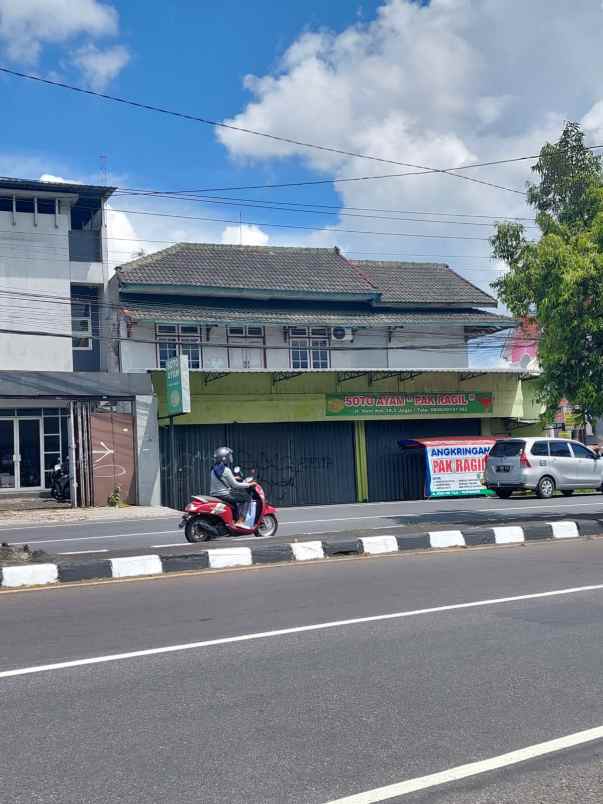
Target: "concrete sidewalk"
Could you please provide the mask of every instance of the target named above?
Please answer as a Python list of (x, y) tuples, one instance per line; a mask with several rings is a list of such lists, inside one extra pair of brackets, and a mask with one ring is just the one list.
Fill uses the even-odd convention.
[(119, 508), (109, 507), (53, 509), (49, 508), (24, 510), (18, 508), (0, 511), (0, 528), (8, 528), (18, 525), (23, 525), (43, 523), (66, 524), (81, 522), (130, 521), (167, 517), (178, 517), (182, 512), (167, 507), (159, 506), (128, 506)]

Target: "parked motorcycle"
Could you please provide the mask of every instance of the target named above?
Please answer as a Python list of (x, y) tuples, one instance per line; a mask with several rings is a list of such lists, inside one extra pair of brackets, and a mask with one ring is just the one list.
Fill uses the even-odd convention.
[[(264, 537), (271, 537), (275, 535), (278, 529), (277, 510), (267, 502), (264, 491), (259, 483), (255, 482), (251, 489), (251, 501), (255, 503), (255, 515), (252, 522), (241, 525), (235, 522), (233, 506), (217, 497), (201, 496), (193, 496), (191, 501), (186, 507), (179, 527), (184, 528), (187, 541), (193, 543), (203, 542), (215, 538), (226, 536), (254, 535)], [(249, 482), (254, 479), (248, 478)]]
[(56, 464), (53, 468), (50, 478), (51, 482), (50, 493), (53, 498), (58, 502), (66, 502), (70, 500), (70, 483), (69, 462), (66, 460)]

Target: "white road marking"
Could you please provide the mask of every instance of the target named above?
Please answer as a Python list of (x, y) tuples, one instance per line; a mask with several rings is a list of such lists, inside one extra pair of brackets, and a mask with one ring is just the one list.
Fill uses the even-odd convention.
[(547, 523), (551, 525), (553, 533), (553, 537), (556, 539), (579, 538), (580, 534), (576, 523), (572, 521), (560, 521), (558, 522), (553, 522)]
[(483, 607), (530, 600), (542, 599), (603, 590), (603, 584), (597, 584), (507, 597), (481, 600), (457, 604), (452, 604), (414, 610), (342, 620), (247, 634), (236, 636), (160, 647), (53, 663), (0, 671), (0, 679), (29, 675), (45, 672), (113, 662), (129, 659), (188, 651), (216, 646), (257, 640), (302, 633), (327, 630), (348, 626), (408, 618), (416, 616)]
[(382, 554), (396, 552), (398, 551), (398, 544), (395, 536), (389, 535), (384, 535), (380, 536), (362, 537), (361, 536), (360, 541), (363, 547), (363, 552), (367, 554)]
[(603, 508), (603, 504), (600, 499), (598, 502), (580, 503), (560, 503), (550, 504), (542, 503), (534, 505), (508, 506), (481, 508), (466, 508), (436, 509), (432, 511), (422, 511), (411, 513), (376, 514), (364, 516), (357, 516), (295, 521), (282, 521), (280, 525), (292, 525), (344, 521), (352, 521), (365, 519), (423, 517), (437, 515), (458, 513), (467, 514), (488, 512), (489, 513), (504, 513), (509, 511), (537, 509), (546, 514), (547, 510), (597, 506)]
[(136, 577), (154, 575), (160, 575), (163, 571), (161, 561), (159, 555), (144, 555), (140, 556), (130, 556), (113, 558), (109, 559), (113, 578), (119, 578)]
[(327, 802), (327, 804), (373, 804), (456, 781), (520, 763), (595, 741), (603, 738), (603, 725), (533, 745), (480, 761), (473, 762), (428, 775)]
[[(52, 543), (69, 542), (73, 541), (77, 542), (82, 541), (94, 540), (117, 539), (126, 536), (150, 536), (170, 534), (177, 532), (174, 528), (173, 530), (152, 532), (119, 534), (115, 534), (99, 536), (77, 537), (71, 537), (63, 539), (54, 539), (28, 540), (27, 543), (31, 545), (35, 544)], [(26, 542), (14, 542), (14, 544), (21, 544)]]
[(296, 561), (303, 561), (321, 559), (325, 557), (322, 542), (320, 541), (308, 541), (304, 542), (294, 542), (290, 544), (293, 555)]
[[(123, 523), (125, 519), (121, 518), (116, 518), (97, 520), (87, 520), (83, 519), (72, 522), (52, 524), (46, 523), (38, 523), (34, 525), (11, 526), (3, 525), (0, 529), (0, 533), (5, 532), (59, 528), (74, 527), (87, 527), (97, 525), (109, 525), (117, 523)], [(175, 515), (165, 515), (153, 517), (146, 517), (136, 520), (130, 520), (131, 522), (140, 521), (159, 521), (168, 519), (172, 520), (182, 512), (175, 512)]]
[(96, 550), (86, 550), (76, 551), (62, 552), (57, 554), (66, 556), (71, 555), (76, 555), (103, 553), (110, 551), (107, 549), (100, 549)]
[(438, 531), (429, 531), (430, 548), (435, 548), (464, 547), (466, 544), (463, 534), (460, 530), (442, 530)]
[(2, 569), (2, 587), (11, 587), (44, 585), (57, 582), (58, 578), (58, 570), (56, 564), (28, 564), (30, 565), (12, 566), (4, 566)]
[[(503, 513), (507, 511), (538, 509), (544, 514), (551, 509), (570, 509), (578, 507), (591, 507), (596, 506), (603, 507), (603, 502), (590, 502), (588, 503), (562, 503), (550, 505), (545, 504), (472, 509), (455, 508), (412, 513), (378, 514), (362, 516), (292, 521), (281, 521), (281, 527), (293, 525), (305, 525), (321, 523), (352, 521), (416, 517), (426, 518), (430, 515), (443, 515), (453, 513), (464, 513), (468, 514), (488, 512), (493, 513)], [(15, 541), (14, 544), (44, 544), (59, 543), (75, 541), (101, 540), (162, 535), (177, 533), (177, 528), (163, 531), (124, 533), (82, 537), (74, 537)], [(87, 527), (91, 524), (109, 524), (99, 523), (80, 522), (63, 525), (50, 525), (15, 528), (0, 528), (0, 534), (4, 531), (16, 531), (32, 529), (39, 530), (43, 528), (68, 527), (76, 525)], [(310, 531), (300, 535), (320, 535), (332, 531)], [(386, 526), (379, 526), (369, 529), (373, 530), (395, 528), (394, 523)], [(238, 541), (244, 540), (271, 537), (238, 537)], [(176, 545), (155, 545), (159, 546), (178, 546)], [(434, 520), (426, 519), (427, 523)]]
[[(544, 512), (557, 509), (570, 510), (583, 507), (603, 507), (603, 502), (599, 496), (597, 503), (594, 501), (582, 503), (570, 502), (542, 503), (514, 506), (499, 505), (498, 507), (491, 506), (486, 508), (469, 508), (458, 506), (443, 509), (421, 510), (409, 513), (376, 514), (363, 516), (336, 517), (324, 519), (281, 521), (281, 526), (343, 521), (350, 521), (362, 519), (421, 517), (455, 513), (503, 513), (511, 511), (537, 509)], [(0, 533), (71, 527), (84, 527), (108, 525), (119, 522), (123, 524), (123, 519), (82, 521), (59, 524), (40, 524), (14, 527), (3, 525), (0, 529)], [(347, 510), (358, 508), (365, 510), (370, 506), (384, 506), (395, 505), (399, 506), (424, 505), (430, 501), (392, 501), (375, 503), (355, 504), (347, 506)], [(176, 512), (172, 518), (168, 515), (145, 518), (145, 521), (158, 521), (176, 518), (181, 512)], [(313, 509), (340, 507), (341, 506), (310, 506)], [(116, 536), (148, 535), (137, 533), (125, 533)], [(304, 510), (304, 508), (290, 508), (286, 511)], [(466, 499), (458, 502), (466, 505)], [(174, 531), (158, 531), (157, 534)], [(98, 538), (114, 538), (100, 535)]]

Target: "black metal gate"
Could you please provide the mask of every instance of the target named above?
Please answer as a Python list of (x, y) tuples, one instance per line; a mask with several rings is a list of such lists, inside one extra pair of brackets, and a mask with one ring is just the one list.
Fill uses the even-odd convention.
[[(356, 494), (353, 424), (348, 422), (327, 422), (323, 423), (286, 423), (207, 425), (176, 425), (175, 430), (175, 446), (176, 500), (174, 504), (181, 507), (189, 501), (192, 494), (207, 493), (209, 488), (209, 475), (214, 451), (218, 446), (226, 444), (234, 450), (236, 462), (246, 471), (255, 469), (257, 477), (264, 487), (271, 502), (279, 506), (310, 505), (355, 502)], [(168, 427), (160, 429), (162, 500), (169, 504), (169, 480), (172, 471)]]
[(366, 422), (369, 502), (417, 499), (423, 498), (423, 485), (424, 459), (422, 454), (410, 455), (403, 455), (398, 444), (399, 439), (429, 437), (468, 436), (481, 434), (481, 424), (479, 419), (454, 419), (450, 420), (411, 420)]

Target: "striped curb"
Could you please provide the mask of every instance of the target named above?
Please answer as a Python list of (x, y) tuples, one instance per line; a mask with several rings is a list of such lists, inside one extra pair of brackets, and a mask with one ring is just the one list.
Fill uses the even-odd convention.
[(162, 575), (167, 573), (208, 569), (219, 569), (285, 562), (305, 562), (337, 556), (354, 555), (384, 555), (407, 551), (432, 550), (489, 545), (508, 545), (547, 540), (587, 539), (596, 536), (603, 536), (603, 518), (601, 520), (538, 522), (521, 525), (497, 526), (486, 528), (439, 530), (407, 535), (382, 535), (354, 538), (343, 538), (327, 543), (318, 540), (275, 544), (263, 543), (253, 547), (234, 547), (210, 549), (190, 554), (161, 556), (157, 554), (108, 558), (72, 559), (55, 563), (34, 563), (26, 565), (11, 565), (0, 567), (0, 587), (7, 588), (35, 586), (101, 579), (130, 578)]

